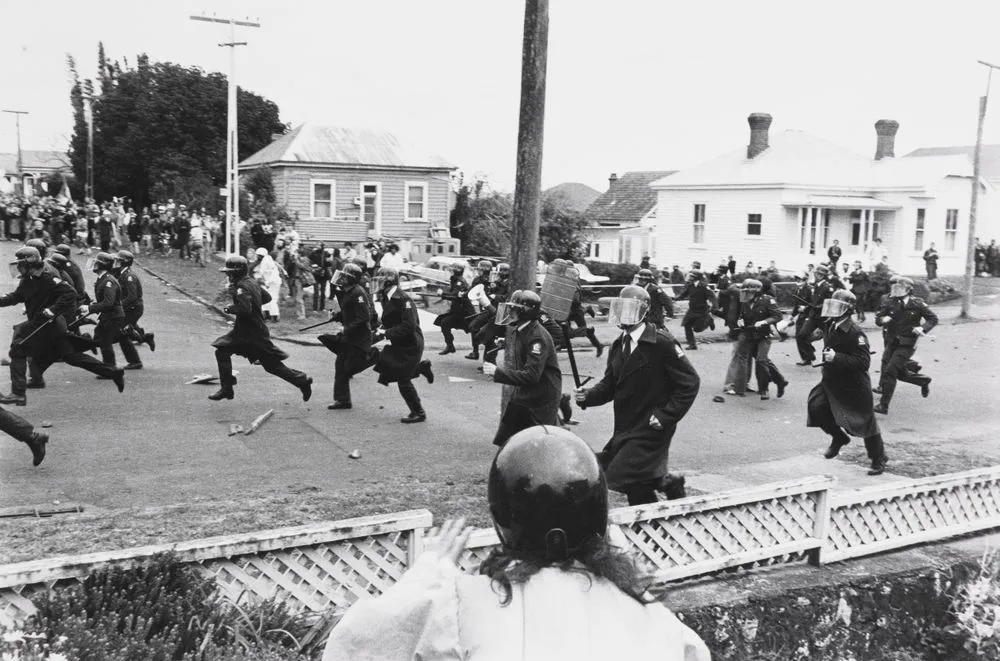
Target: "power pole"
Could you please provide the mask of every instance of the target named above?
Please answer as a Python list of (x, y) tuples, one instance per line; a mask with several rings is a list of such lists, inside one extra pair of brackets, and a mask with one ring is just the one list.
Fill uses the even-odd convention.
[(83, 98), (87, 105), (85, 111), (87, 122), (88, 141), (87, 143), (86, 166), (85, 199), (94, 199), (93, 146), (93, 126), (94, 122), (93, 113), (93, 103), (94, 97), (89, 94), (84, 94)]
[(988, 77), (985, 95), (980, 98), (977, 134), (973, 162), (974, 168), (972, 186), (967, 244), (967, 258), (965, 267), (964, 288), (960, 314), (960, 318), (965, 319), (969, 317), (969, 310), (973, 297), (973, 286), (975, 274), (975, 230), (977, 218), (980, 180), (980, 162), (982, 139), (985, 118), (992, 74), (993, 69), (1000, 69), (1000, 66), (979, 60), (978, 63), (988, 68)]
[[(512, 230), (511, 263), (512, 290), (526, 289), (534, 292), (539, 237), (541, 202), (541, 182), (546, 81), (548, 28), (548, 0), (526, 0), (525, 5), (522, 57), (522, 72), (514, 202), (512, 212)], [(505, 351), (505, 363), (510, 366), (512, 352)], [(508, 400), (510, 388), (504, 387), (504, 402)], [(506, 346), (513, 346), (509, 340)]]
[(230, 47), (230, 72), (228, 78), (227, 147), (227, 167), (226, 234), (226, 254), (239, 254), (239, 207), (238, 192), (239, 188), (238, 175), (238, 138), (237, 93), (235, 59), (235, 46), (246, 46), (248, 42), (236, 42), (235, 37), (235, 26), (260, 28), (260, 24), (246, 20), (227, 19), (203, 16), (190, 16), (191, 20), (228, 24), (230, 28), (230, 41), (218, 44), (221, 47)]
[(23, 195), (24, 190), (23, 185), (24, 180), (23, 175), (23, 165), (19, 121), (20, 115), (25, 115), (30, 113), (28, 111), (10, 110), (5, 109), (1, 112), (15, 114), (16, 122), (17, 150), (16, 165), (18, 173), (18, 177), (21, 183), (21, 190)]

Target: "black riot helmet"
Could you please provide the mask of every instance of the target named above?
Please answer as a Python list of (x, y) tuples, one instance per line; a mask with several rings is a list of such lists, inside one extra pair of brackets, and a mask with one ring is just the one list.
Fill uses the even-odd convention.
[(248, 263), (245, 257), (238, 255), (229, 255), (226, 259), (225, 266), (219, 270), (225, 273), (233, 280), (239, 279), (245, 276), (249, 271)]
[(490, 277), (489, 279), (491, 283), (495, 283), (508, 280), (511, 273), (511, 266), (507, 263), (498, 263), (496, 269), (490, 272)]
[(495, 324), (517, 326), (525, 322), (537, 319), (541, 316), (541, 300), (538, 294), (529, 290), (517, 290), (511, 294), (509, 301), (500, 303), (495, 316)]
[(119, 268), (132, 266), (134, 262), (134, 255), (130, 251), (124, 250), (119, 250), (116, 255), (115, 258), (118, 263)]
[(38, 250), (40, 256), (43, 260), (46, 258), (47, 252), (48, 247), (44, 240), (35, 238), (37, 239), (30, 239), (25, 242), (25, 246), (34, 248)]
[(59, 270), (65, 270), (70, 260), (64, 255), (58, 252), (53, 252), (45, 259)]
[(513, 435), (495, 457), (490, 469), (488, 481), (488, 501), (495, 528), (504, 549), (549, 562), (567, 561), (588, 539), (605, 537), (608, 521), (608, 493), (606, 480), (593, 451), (585, 442), (569, 431), (553, 426), (535, 426)]
[(114, 257), (109, 253), (101, 251), (95, 256), (89, 265), (91, 270), (96, 273), (103, 271), (111, 271), (114, 266)]
[(44, 263), (37, 249), (33, 247), (26, 246), (19, 249), (15, 252), (15, 260), (9, 263), (11, 276), (18, 279), (43, 268)]
[(330, 282), (331, 286), (337, 287), (344, 289), (360, 282), (363, 273), (361, 269), (357, 264), (351, 263), (347, 263), (340, 269), (335, 272)]
[(760, 280), (749, 278), (751, 279), (744, 280), (740, 288), (740, 301), (744, 303), (752, 302), (755, 299), (763, 292), (763, 284)]
[(72, 257), (71, 256), (71, 248), (68, 244), (62, 243), (55, 246), (54, 251), (55, 252), (62, 254), (68, 258)]

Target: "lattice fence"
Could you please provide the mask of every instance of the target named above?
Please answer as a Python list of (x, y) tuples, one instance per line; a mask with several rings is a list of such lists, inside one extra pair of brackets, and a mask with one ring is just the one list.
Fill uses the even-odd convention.
[(94, 570), (102, 567), (128, 565), (167, 551), (175, 553), (181, 561), (200, 564), (208, 574), (216, 579), (222, 593), (236, 600), (246, 595), (284, 600), (293, 609), (326, 610), (330, 608), (345, 608), (360, 598), (380, 594), (402, 576), (419, 548), (420, 531), (432, 525), (432, 514), (425, 509), (388, 515), (375, 516), (240, 535), (227, 536), (169, 545), (163, 545), (13, 564), (0, 567), (0, 626), (11, 626), (34, 611), (28, 596), (62, 581), (81, 580)]
[(877, 553), (909, 545), (933, 541), (1000, 526), (1000, 468), (990, 468), (940, 476), (847, 492), (836, 492), (831, 496), (830, 519), (826, 545), (822, 553), (823, 562), (828, 562)]

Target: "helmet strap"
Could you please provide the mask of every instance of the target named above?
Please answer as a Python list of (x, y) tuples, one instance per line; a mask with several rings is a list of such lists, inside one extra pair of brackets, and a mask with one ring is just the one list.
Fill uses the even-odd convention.
[(547, 560), (560, 562), (568, 560), (570, 556), (566, 534), (564, 530), (560, 528), (553, 528), (546, 533), (544, 541), (545, 545), (545, 557)]

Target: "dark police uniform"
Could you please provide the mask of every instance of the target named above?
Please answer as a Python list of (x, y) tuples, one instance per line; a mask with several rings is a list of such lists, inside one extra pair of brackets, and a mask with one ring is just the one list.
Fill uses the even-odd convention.
[(435, 325), (440, 327), (446, 343), (446, 351), (450, 353), (455, 350), (453, 328), (469, 333), (469, 324), (468, 317), (473, 314), (472, 306), (467, 296), (468, 288), (461, 273), (453, 273), (450, 278), (449, 290), (441, 297), (450, 302), (449, 311), (437, 316), (434, 321)]
[[(889, 298), (877, 315), (876, 323), (884, 329), (885, 350), (882, 361), (880, 384), (881, 395), (880, 406), (888, 409), (898, 380), (920, 386), (925, 397), (931, 381), (930, 377), (910, 371), (911, 359), (915, 351), (918, 336), (913, 332), (918, 325), (926, 334), (938, 324), (938, 318), (922, 298), (910, 296), (903, 298)], [(882, 321), (885, 316), (891, 317), (888, 323)]]
[(125, 325), (123, 329), (123, 337), (118, 343), (128, 363), (136, 363), (140, 362), (138, 353), (131, 341), (149, 344), (150, 348), (154, 347), (152, 333), (148, 333), (137, 324), (144, 313), (143, 290), (141, 281), (131, 268), (126, 266), (120, 270), (118, 279), (122, 292), (122, 305), (125, 316)]
[(869, 458), (873, 461), (884, 463), (886, 459), (878, 425), (874, 415), (869, 370), (871, 358), (870, 347), (866, 334), (849, 318), (832, 325), (826, 324), (824, 330), (824, 345), (837, 353), (832, 361), (823, 363), (821, 382), (813, 388), (808, 397), (807, 412), (807, 426), (820, 428), (832, 437), (834, 445), (846, 445), (850, 440), (848, 436), (864, 437)]
[(374, 356), (372, 350), (372, 310), (368, 293), (360, 284), (354, 284), (334, 293), (341, 310), (332, 316), (333, 320), (342, 322), (343, 329), (340, 333), (319, 335), (318, 340), (336, 354), (333, 398), (335, 403), (351, 404), (350, 379), (372, 365)]
[[(735, 375), (733, 385), (737, 394), (744, 395), (751, 358), (756, 361), (755, 374), (759, 393), (766, 396), (771, 380), (783, 385), (783, 379), (777, 372), (769, 358), (771, 326), (781, 321), (782, 315), (773, 296), (761, 294), (752, 301), (741, 303), (739, 320), (743, 321), (733, 358)], [(767, 325), (760, 327), (755, 326), (760, 321), (768, 321)]]
[(102, 272), (95, 282), (94, 289), (95, 294), (93, 302), (88, 305), (89, 313), (98, 313), (98, 319), (94, 334), (94, 340), (100, 348), (103, 362), (109, 365), (115, 365), (115, 354), (113, 348), (113, 344), (119, 341), (125, 321), (125, 316), (121, 302), (121, 291), (120, 286), (116, 278), (108, 272)]
[[(72, 308), (75, 304), (76, 293), (72, 286), (60, 278), (57, 271), (48, 263), (37, 274), (22, 277), (15, 292), (0, 297), (0, 308), (24, 302), (27, 321), (15, 326), (9, 355), (12, 393), (21, 398), (25, 395), (27, 362), (29, 355), (37, 368), (39, 377), (56, 360), (61, 359), (66, 363), (114, 380), (120, 391), (125, 387), (121, 370), (74, 350), (67, 338), (66, 316), (72, 316)], [(40, 327), (39, 332), (25, 342), (20, 342)], [(50, 320), (45, 314), (45, 309), (55, 316)]]
[(479, 342), (483, 344), (484, 350), (484, 361), (495, 364), (498, 351), (496, 339), (505, 335), (505, 326), (495, 324), (495, 311), (499, 303), (507, 301), (510, 293), (510, 281), (508, 277), (486, 286), (486, 292), (491, 302), (491, 307), (494, 311), (494, 316), (483, 327), (479, 334)]
[(687, 285), (677, 297), (678, 300), (689, 300), (689, 306), (682, 321), (688, 349), (696, 349), (697, 345), (694, 332), (701, 332), (710, 327), (714, 328), (714, 322), (710, 311), (714, 306), (715, 295), (707, 286), (703, 280), (698, 280)]
[(262, 304), (271, 301), (270, 295), (249, 275), (245, 275), (227, 288), (233, 302), (224, 311), (236, 316), (233, 328), (213, 342), (222, 386), (232, 386), (237, 383), (232, 373), (232, 355), (242, 355), (252, 363), (258, 363), (268, 372), (298, 387), (306, 400), (311, 393), (311, 379), (303, 372), (289, 368), (283, 362), (289, 355), (276, 346), (270, 338), (270, 334), (262, 313)]
[(419, 373), (424, 344), (416, 307), (411, 298), (396, 285), (389, 296), (382, 295), (382, 308), (381, 325), (390, 344), (382, 349), (378, 354), (374, 370), (379, 374), (378, 382), (384, 386), (396, 381), (399, 392), (409, 408), (411, 415), (421, 416), (425, 415), (420, 399), (412, 380)]
[(556, 425), (559, 405), (562, 389), (562, 377), (552, 337), (538, 320), (531, 320), (513, 330), (511, 343), (513, 369), (507, 369), (498, 365), (492, 379), (498, 383), (514, 386), (510, 399), (505, 407), (493, 443), (502, 447), (513, 434), (535, 425)]
[(808, 308), (803, 313), (805, 319), (800, 327), (797, 323), (796, 342), (799, 353), (803, 363), (811, 363), (817, 359), (812, 337), (815, 331), (821, 327), (821, 313), (824, 301), (830, 298), (837, 287), (833, 282), (825, 279), (814, 285)]
[[(614, 401), (614, 433), (599, 456), (611, 489), (625, 493), (652, 493), (652, 486), (667, 476), (669, 448), (678, 423), (694, 403), (700, 387), (699, 376), (675, 339), (670, 333), (647, 323), (639, 340), (626, 358), (623, 352), (623, 334), (617, 338), (610, 349), (605, 375), (598, 384), (586, 391), (582, 408)], [(652, 414), (663, 427), (659, 430), (651, 427), (649, 423)]]
[(647, 316), (647, 320), (652, 323), (659, 329), (664, 329), (667, 317), (674, 318), (673, 300), (664, 292), (658, 284), (654, 283), (648, 283), (644, 288), (650, 296), (650, 306)]

